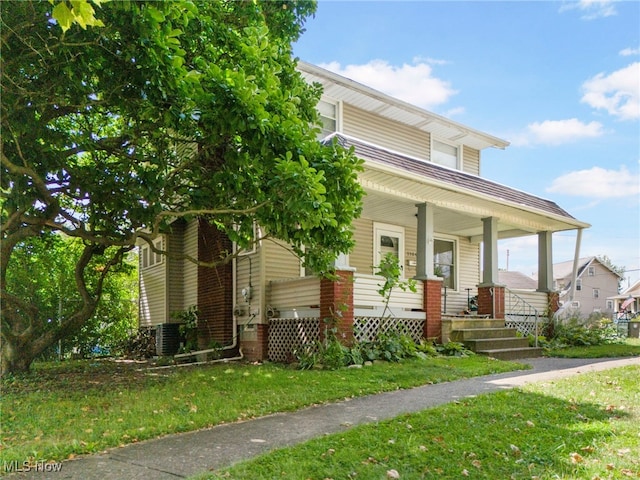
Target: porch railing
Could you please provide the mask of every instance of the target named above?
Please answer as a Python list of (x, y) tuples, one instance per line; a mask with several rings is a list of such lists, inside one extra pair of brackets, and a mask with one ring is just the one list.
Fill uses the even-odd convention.
[(510, 289), (505, 288), (505, 326), (512, 328), (516, 328), (523, 336), (534, 335), (535, 339), (535, 346), (538, 347), (539, 325), (539, 313), (537, 309), (523, 298)]

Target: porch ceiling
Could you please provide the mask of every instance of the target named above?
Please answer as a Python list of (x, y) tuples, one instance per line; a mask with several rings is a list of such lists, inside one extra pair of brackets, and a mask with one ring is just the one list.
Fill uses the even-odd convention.
[(481, 242), (483, 233), (482, 217), (498, 217), (498, 235), (501, 239), (530, 235), (543, 231), (558, 231), (569, 230), (589, 226), (578, 221), (536, 211), (521, 205), (511, 205), (498, 199), (482, 198), (477, 195), (430, 184), (423, 179), (390, 176), (388, 172), (367, 168), (360, 176), (360, 180), (367, 193), (363, 206), (363, 216), (377, 221), (416, 227), (417, 204), (426, 202), (434, 206), (434, 230), (439, 233), (469, 238), (473, 242)]

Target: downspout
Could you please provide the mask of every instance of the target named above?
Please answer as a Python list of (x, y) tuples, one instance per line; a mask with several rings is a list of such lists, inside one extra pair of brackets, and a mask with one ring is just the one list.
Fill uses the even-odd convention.
[[(232, 309), (232, 344), (218, 348), (208, 349), (195, 351), (174, 355), (174, 358), (184, 358), (194, 356), (199, 354), (203, 354), (228, 350), (235, 349), (237, 345), (239, 336), (236, 316)], [(235, 306), (237, 291), (237, 259), (235, 256), (232, 260), (232, 293), (233, 303)], [(190, 363), (189, 365), (212, 363), (224, 361), (239, 360), (244, 358), (241, 348), (238, 355), (240, 356), (229, 358), (225, 358), (203, 362)]]
[(574, 300), (576, 284), (577, 280), (577, 273), (580, 253), (580, 249), (583, 229), (579, 228), (577, 231), (576, 243), (575, 250), (573, 266), (570, 294), (570, 303)]

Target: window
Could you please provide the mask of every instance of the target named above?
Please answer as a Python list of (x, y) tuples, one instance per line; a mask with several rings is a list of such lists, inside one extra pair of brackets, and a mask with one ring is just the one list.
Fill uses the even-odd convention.
[(448, 288), (453, 289), (457, 289), (456, 268), (456, 242), (453, 240), (435, 239), (434, 244), (434, 273), (443, 279), (443, 285)]
[(581, 279), (577, 279), (576, 282), (576, 290), (578, 291), (582, 290), (582, 281)]
[(374, 265), (379, 265), (384, 256), (389, 253), (393, 254), (398, 260), (399, 266), (403, 269), (405, 257), (404, 250), (404, 228), (400, 226), (377, 223), (374, 223)]
[[(140, 254), (140, 260), (142, 269), (149, 268), (155, 266), (164, 262), (164, 256), (160, 253), (154, 252), (147, 243), (141, 247)], [(153, 241), (154, 248), (159, 250), (163, 250), (163, 238), (161, 237)]]
[(591, 266), (589, 267), (588, 268), (588, 276), (595, 276), (595, 267)]
[(613, 310), (614, 308), (614, 304), (613, 300), (607, 300), (606, 303), (606, 309), (609, 310)]
[(600, 295), (599, 289), (593, 289), (593, 298), (595, 299), (599, 298), (599, 293)]
[(456, 146), (441, 142), (437, 140), (432, 140), (431, 162), (455, 169), (459, 169), (459, 148)]
[[(245, 239), (251, 242), (249, 246), (245, 248), (239, 247), (237, 243), (234, 242), (234, 249), (238, 256), (250, 255), (257, 251), (257, 244), (259, 243), (261, 234), (260, 228), (254, 222), (251, 226), (250, 237)], [(239, 234), (241, 234), (239, 225), (235, 225), (234, 230)]]
[(332, 133), (339, 131), (339, 104), (340, 103), (328, 100), (321, 100), (317, 106), (321, 121), (322, 127), (320, 138), (324, 138)]

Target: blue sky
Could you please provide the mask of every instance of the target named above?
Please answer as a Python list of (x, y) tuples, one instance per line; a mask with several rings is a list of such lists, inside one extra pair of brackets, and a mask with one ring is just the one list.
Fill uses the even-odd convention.
[[(490, 149), (483, 151), (482, 176), (554, 201), (574, 216), (593, 226), (582, 233), (581, 256), (608, 256), (616, 266), (625, 267), (632, 283), (640, 277), (640, 2), (584, 1), (567, 2), (425, 1), (340, 1), (320, 0), (315, 17), (307, 20), (306, 31), (294, 46), (294, 54), (303, 60), (324, 67), (389, 94), (510, 142), (506, 150)], [(510, 269), (531, 275), (537, 268), (537, 237), (499, 242), (500, 268), (507, 268), (507, 249)], [(553, 248), (555, 263), (574, 259), (576, 232), (554, 233)]]

